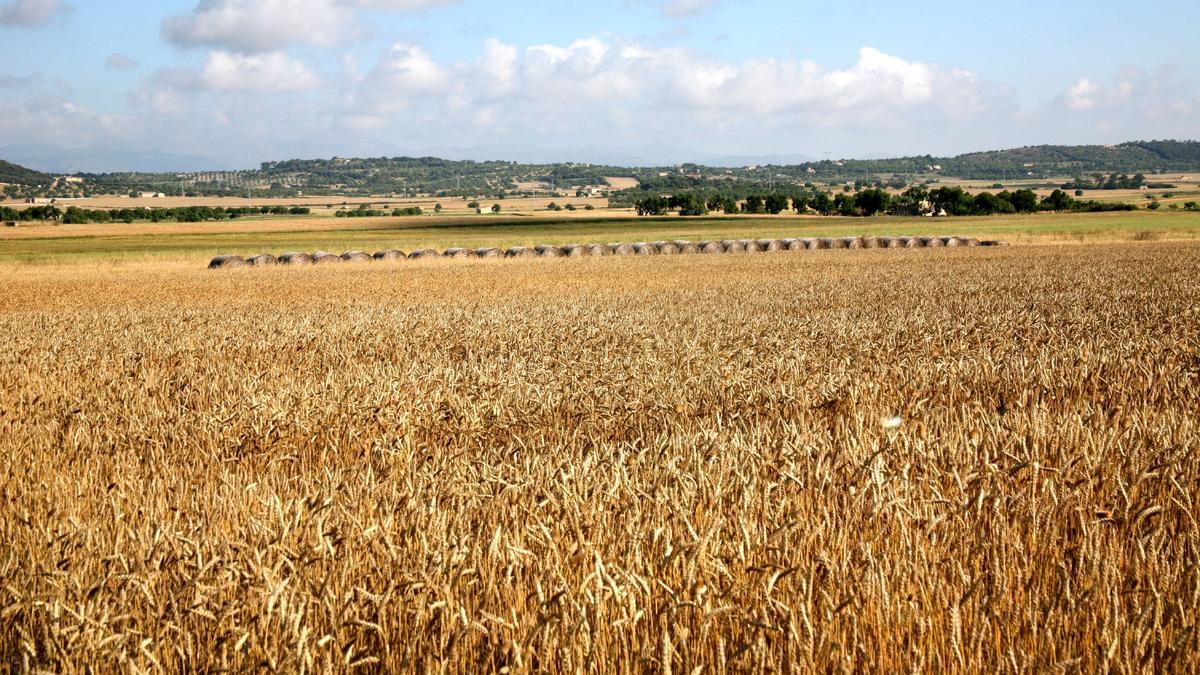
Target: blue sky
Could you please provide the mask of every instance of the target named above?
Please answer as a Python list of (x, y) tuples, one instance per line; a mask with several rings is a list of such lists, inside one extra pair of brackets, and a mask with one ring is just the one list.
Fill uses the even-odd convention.
[(0, 69), (0, 156), (54, 169), (247, 167), (269, 159), (347, 155), (437, 154), (478, 158), (676, 161), (734, 155), (863, 156), (960, 152), (1039, 143), (1112, 143), (1135, 138), (1200, 138), (1200, 54), (1190, 41), (1200, 21), (1200, 3), (1011, 2), (995, 6), (958, 2), (785, 2), (766, 0), (509, 0), (169, 0), (162, 2), (63, 0), (0, 0), (0, 42), (6, 46)]

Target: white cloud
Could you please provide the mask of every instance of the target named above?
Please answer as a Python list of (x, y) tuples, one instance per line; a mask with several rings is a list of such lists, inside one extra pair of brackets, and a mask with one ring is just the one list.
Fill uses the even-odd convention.
[(519, 51), (517, 47), (505, 44), (494, 38), (490, 38), (484, 42), (484, 52), (478, 63), (478, 73), (480, 81), (480, 87), (490, 97), (499, 97), (514, 92), (518, 83), (517, 65), (519, 56)]
[(402, 11), (415, 11), (460, 3), (462, 0), (346, 0), (345, 4), (367, 9)]
[(295, 92), (313, 90), (321, 85), (321, 78), (302, 62), (291, 59), (282, 52), (248, 55), (219, 51), (209, 53), (208, 58), (199, 74), (198, 81), (205, 88), (218, 91), (274, 92)]
[(186, 46), (209, 45), (245, 52), (274, 51), (293, 43), (329, 46), (335, 44), (353, 29), (353, 14), (349, 9), (327, 0), (201, 0), (191, 14), (167, 17), (162, 24), (163, 35), (171, 42)]
[(1068, 108), (1078, 111), (1089, 110), (1093, 108), (1097, 105), (1100, 92), (1100, 88), (1091, 82), (1086, 78), (1082, 78), (1065, 94), (1065, 101)]
[(412, 11), (456, 3), (460, 0), (201, 0), (189, 14), (166, 17), (162, 23), (162, 31), (167, 40), (180, 46), (213, 46), (241, 52), (261, 52), (278, 50), (292, 44), (305, 44), (327, 47), (336, 45), (357, 34), (356, 11), (366, 9), (400, 11)]
[(662, 3), (661, 11), (665, 16), (677, 18), (689, 17), (697, 15), (703, 12), (717, 4), (718, 0), (669, 0)]
[(132, 70), (136, 69), (140, 66), (140, 62), (136, 59), (130, 56), (123, 54), (114, 52), (107, 57), (105, 62), (107, 67), (114, 70)]
[(47, 23), (57, 15), (71, 11), (71, 7), (61, 0), (9, 0), (0, 4), (0, 24), (24, 26), (35, 26)]
[(472, 63), (439, 63), (421, 48), (403, 43), (393, 46), (364, 77), (354, 77), (335, 116), (345, 128), (378, 131), (425, 128), (423, 134), (485, 139), (497, 133), (537, 141), (590, 137), (587, 129), (605, 129), (598, 142), (676, 137), (679, 143), (694, 143), (715, 138), (764, 137), (772, 133), (812, 133), (812, 129), (898, 129), (918, 124), (932, 131), (966, 123), (985, 115), (1008, 115), (1014, 104), (992, 92), (1006, 90), (986, 86), (970, 71), (904, 59), (869, 47), (861, 48), (853, 65), (829, 69), (809, 60), (787, 59), (715, 60), (686, 49), (650, 47), (612, 35), (559, 44), (537, 44), (522, 48), (492, 39), (485, 41), (481, 57)]
[[(1194, 82), (1180, 76), (1173, 66), (1163, 66), (1153, 70), (1146, 70), (1132, 65), (1121, 69), (1108, 83), (1097, 83), (1086, 77), (1080, 79), (1058, 99), (1061, 105), (1074, 112), (1108, 116), (1136, 117), (1148, 120), (1183, 118), (1194, 114), (1200, 107), (1200, 95)], [(1111, 118), (1102, 122), (1112, 128)]]
[(682, 20), (698, 16), (719, 5), (724, 3), (728, 0), (625, 0), (626, 4), (632, 6), (642, 6), (655, 8), (660, 15), (668, 19)]

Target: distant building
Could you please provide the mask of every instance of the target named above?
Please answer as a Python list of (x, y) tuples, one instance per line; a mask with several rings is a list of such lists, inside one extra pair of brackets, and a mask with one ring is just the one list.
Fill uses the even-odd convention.
[(164, 193), (160, 192), (138, 192), (138, 198), (161, 198), (165, 197)]

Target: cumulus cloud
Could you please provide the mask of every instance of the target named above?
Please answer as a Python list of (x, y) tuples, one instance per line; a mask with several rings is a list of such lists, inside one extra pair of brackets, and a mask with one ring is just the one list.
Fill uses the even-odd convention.
[(1076, 84), (1069, 89), (1065, 96), (1065, 102), (1068, 108), (1078, 111), (1093, 109), (1097, 104), (1100, 92), (1100, 88), (1094, 84), (1087, 78), (1081, 78)]
[[(1129, 66), (1121, 69), (1107, 82), (1094, 82), (1086, 77), (1081, 78), (1058, 98), (1061, 105), (1074, 112), (1104, 116), (1110, 118), (1118, 116), (1150, 119), (1185, 118), (1200, 110), (1200, 94), (1195, 83), (1181, 76), (1176, 67), (1165, 65), (1152, 70)], [(1111, 119), (1106, 119), (1101, 124), (1113, 126)]]
[(73, 10), (62, 0), (10, 0), (0, 3), (0, 24), (20, 26), (34, 26), (46, 24), (56, 16)]
[(118, 70), (132, 70), (136, 69), (140, 66), (140, 62), (136, 59), (127, 55), (119, 53), (111, 53), (106, 59), (105, 64), (109, 69)]
[(164, 18), (161, 31), (168, 41), (181, 46), (210, 46), (248, 53), (278, 50), (292, 44), (306, 44), (326, 47), (336, 45), (358, 33), (355, 11), (365, 9), (400, 11), (412, 11), (451, 4), (460, 0), (201, 0), (190, 13)]
[(865, 46), (851, 65), (835, 69), (800, 59), (716, 60), (686, 49), (653, 47), (611, 35), (558, 44), (537, 44), (521, 47), (490, 38), (483, 45), (482, 55), (474, 62), (440, 63), (419, 47), (403, 43), (392, 46), (365, 75), (352, 77), (334, 117), (348, 128), (378, 130), (426, 126), (428, 134), (487, 139), (495, 133), (528, 139), (577, 138), (582, 129), (603, 128), (607, 142), (676, 136), (682, 144), (710, 138), (762, 137), (773, 132), (811, 133), (811, 129), (895, 129), (918, 125), (931, 130), (969, 123), (983, 115), (1006, 115), (1014, 104), (969, 71), (909, 60)]
[(248, 55), (219, 51), (211, 52), (199, 74), (198, 81), (203, 88), (218, 91), (274, 92), (295, 92), (313, 90), (321, 85), (321, 78), (304, 63), (290, 58), (281, 52)]
[(38, 95), (27, 101), (0, 101), (0, 138), (21, 138), (23, 143), (43, 142), (84, 144), (121, 137), (127, 134), (131, 128), (128, 116), (100, 113), (63, 97), (50, 95)]
[(335, 44), (353, 29), (353, 13), (345, 7), (328, 0), (201, 0), (192, 12), (186, 15), (166, 17), (161, 26), (166, 40), (181, 46), (215, 46), (243, 52), (258, 52), (278, 50), (294, 43), (328, 46)]
[[(589, 37), (566, 45), (538, 44), (522, 50), (490, 39), (476, 68), (451, 72), (445, 67), (436, 75), (462, 81), (475, 96), (508, 94), (510, 109), (523, 108), (522, 114), (557, 113), (564, 109), (585, 106), (628, 106), (675, 116), (682, 110), (768, 117), (798, 117), (829, 124), (898, 115), (921, 109), (947, 115), (968, 116), (985, 107), (979, 81), (972, 72), (903, 59), (869, 47), (861, 48), (856, 62), (848, 68), (828, 69), (808, 60), (760, 59), (732, 63), (706, 59), (686, 49), (644, 47), (634, 42)], [(433, 64), (422, 64), (427, 71)]]

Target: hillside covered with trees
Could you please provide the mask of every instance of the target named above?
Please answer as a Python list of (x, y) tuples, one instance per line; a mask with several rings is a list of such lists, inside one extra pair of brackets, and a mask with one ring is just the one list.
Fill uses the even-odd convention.
[(4, 160), (0, 160), (0, 183), (28, 186), (49, 185), (54, 181), (54, 176), (27, 168)]
[(12, 184), (6, 190), (7, 197), (32, 196), (70, 197), (147, 192), (200, 196), (380, 195), (496, 198), (524, 194), (565, 194), (585, 189), (609, 192), (606, 176), (636, 177), (641, 187), (618, 194), (618, 202), (630, 204), (652, 194), (691, 191), (702, 195), (723, 194), (737, 199), (783, 186), (801, 187), (830, 186), (852, 183), (857, 187), (879, 186), (899, 189), (917, 182), (934, 183), (944, 178), (1004, 181), (1073, 177), (1078, 184), (1117, 185), (1167, 172), (1200, 171), (1200, 141), (1132, 141), (1115, 146), (1036, 146), (947, 157), (920, 156), (873, 160), (829, 160), (782, 166), (775, 165), (728, 168), (688, 164), (669, 167), (635, 168), (574, 163), (538, 165), (501, 161), (457, 161), (428, 157), (397, 157), (306, 159), (266, 162), (254, 170), (206, 172), (77, 174), (72, 181), (55, 181), (55, 177), (0, 160), (0, 182)]

